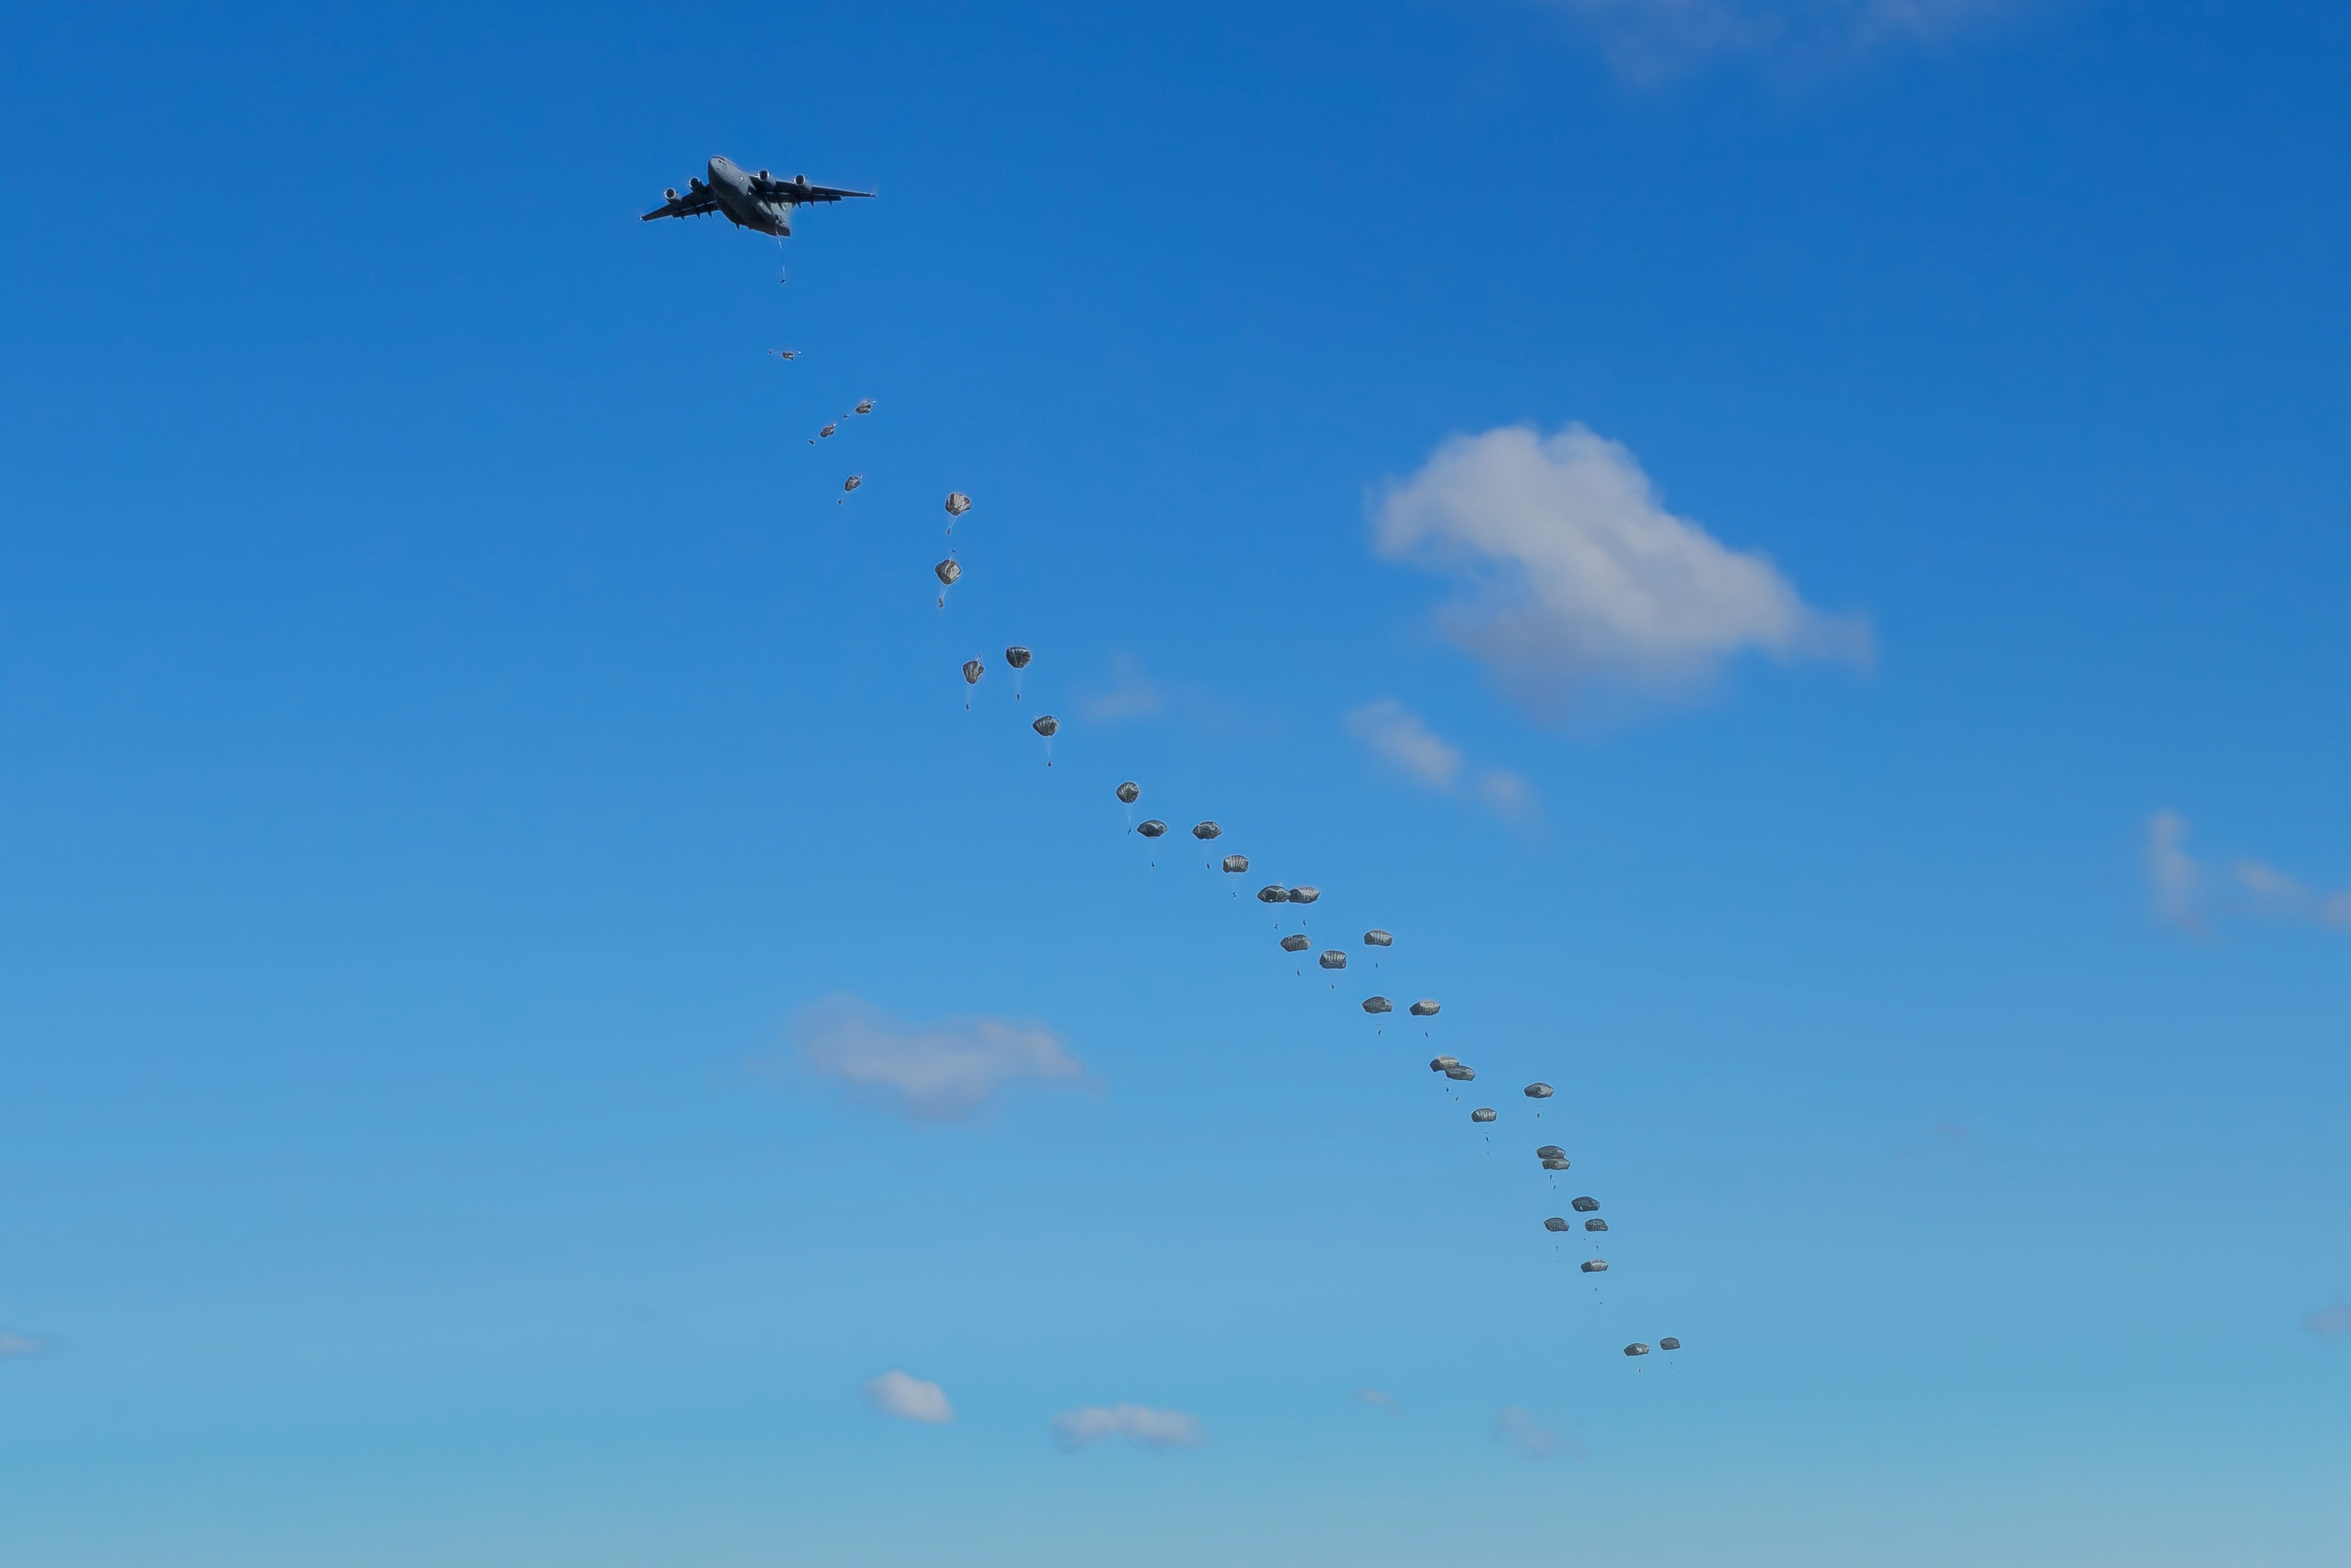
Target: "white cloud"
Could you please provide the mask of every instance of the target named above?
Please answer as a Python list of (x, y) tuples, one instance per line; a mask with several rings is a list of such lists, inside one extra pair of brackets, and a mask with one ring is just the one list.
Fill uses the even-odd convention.
[(955, 1418), (953, 1409), (942, 1385), (910, 1375), (903, 1370), (893, 1369), (867, 1381), (862, 1387), (869, 1405), (879, 1414), (925, 1424), (947, 1424)]
[(1666, 512), (1630, 451), (1576, 423), (1547, 438), (1522, 425), (1444, 442), (1417, 473), (1388, 491), (1378, 507), (1374, 540), (1380, 554), (1457, 578), (1464, 591), (1440, 612), (1440, 626), (1458, 645), (1484, 663), (1514, 697), (1541, 714), (1557, 714), (1598, 681), (1656, 690), (1698, 685), (1738, 653), (1754, 649), (1781, 659), (1831, 658), (1867, 662), (1871, 643), (1865, 622), (1821, 615), (1761, 555), (1729, 549), (1696, 523)]
[(1555, 1430), (1542, 1425), (1532, 1413), (1518, 1406), (1505, 1406), (1498, 1414), (1492, 1425), (1493, 1437), (1531, 1458), (1546, 1458), (1563, 1449), (1578, 1458), (1584, 1455), (1581, 1446), (1568, 1442)]
[(1808, 74), (1844, 65), (1886, 47), (1938, 43), (1966, 29), (2022, 7), (2031, 0), (1538, 0), (1577, 22), (1595, 36), (1612, 67), (1635, 83), (1653, 84), (1679, 76), (1709, 58), (1734, 57), (1762, 59), (1782, 73)]
[(51, 1347), (47, 1341), (30, 1335), (6, 1331), (0, 1331), (0, 1360), (31, 1356), (46, 1353)]
[(1513, 821), (1528, 822), (1538, 814), (1539, 805), (1532, 786), (1522, 776), (1510, 770), (1468, 770), (1461, 748), (1435, 733), (1419, 716), (1392, 699), (1381, 699), (1351, 711), (1343, 721), (1348, 733), (1404, 778), (1436, 792), (1450, 794), (1466, 791), (1498, 815)]
[(1400, 1413), (1400, 1407), (1394, 1396), (1380, 1389), (1366, 1385), (1357, 1388), (1351, 1396), (1351, 1403), (1385, 1410), (1393, 1414)]
[(1056, 1442), (1065, 1450), (1072, 1451), (1112, 1437), (1123, 1437), (1140, 1448), (1196, 1447), (1206, 1438), (1200, 1422), (1189, 1414), (1123, 1403), (1113, 1406), (1089, 1406), (1066, 1410), (1055, 1416), (1051, 1425)]
[(2193, 935), (2206, 934), (2211, 917), (2226, 914), (2351, 929), (2351, 892), (2321, 893), (2263, 862), (2240, 859), (2220, 867), (2197, 861), (2187, 849), (2188, 824), (2178, 813), (2158, 810), (2148, 818), (2144, 858), (2154, 911), (2162, 920)]
[(1085, 1082), (1085, 1069), (1052, 1032), (1038, 1025), (972, 1017), (922, 1026), (897, 1020), (854, 997), (835, 996), (807, 1010), (795, 1024), (799, 1058), (810, 1071), (844, 1083), (918, 1120), (959, 1120), (974, 1114), (1001, 1090), (1014, 1083), (1076, 1084)]
[(2303, 1320), (2304, 1329), (2329, 1341), (2351, 1339), (2351, 1303), (2338, 1300), (2327, 1307), (2306, 1315)]
[(1448, 791), (1455, 788), (1464, 765), (1461, 749), (1436, 735), (1420, 717), (1394, 700), (1380, 700), (1351, 711), (1345, 721), (1349, 733), (1405, 776), (1433, 790)]

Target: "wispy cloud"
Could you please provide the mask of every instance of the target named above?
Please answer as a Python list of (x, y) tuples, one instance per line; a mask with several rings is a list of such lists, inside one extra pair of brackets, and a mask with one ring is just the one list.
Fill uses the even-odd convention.
[(910, 1375), (902, 1370), (893, 1369), (872, 1378), (862, 1385), (869, 1406), (880, 1414), (925, 1424), (942, 1425), (953, 1421), (955, 1414), (942, 1385)]
[(1651, 86), (1678, 77), (1710, 60), (1730, 57), (1761, 61), (1781, 76), (1812, 76), (1846, 65), (1886, 48), (1933, 45), (2023, 8), (2032, 0), (1536, 0), (1570, 18), (1596, 39), (1612, 67), (1627, 80)]
[(2322, 1338), (2331, 1341), (2351, 1339), (2351, 1303), (2339, 1299), (2326, 1307), (2307, 1314), (2302, 1321), (2304, 1329)]
[(1532, 1413), (1513, 1404), (1501, 1408), (1492, 1423), (1493, 1437), (1530, 1458), (1541, 1458), (1562, 1451), (1575, 1458), (1586, 1457), (1583, 1446), (1562, 1437), (1558, 1431), (1543, 1425)]
[(1171, 721), (1205, 738), (1222, 739), (1268, 733), (1275, 727), (1265, 716), (1245, 708), (1199, 683), (1157, 678), (1134, 654), (1122, 652), (1113, 656), (1106, 679), (1081, 693), (1074, 706), (1079, 714), (1095, 726)]
[(2158, 811), (2147, 820), (2144, 861), (2153, 909), (2158, 918), (2191, 935), (2207, 935), (2213, 919), (2225, 915), (2322, 925), (2334, 928), (2351, 928), (2351, 891), (2320, 892), (2264, 862), (2243, 859), (2220, 863), (2199, 862), (2188, 851), (2188, 822), (2176, 812)]
[(0, 1360), (36, 1356), (46, 1353), (52, 1347), (48, 1341), (33, 1335), (9, 1331), (0, 1331)]
[(984, 1018), (963, 1018), (922, 1026), (896, 1019), (855, 997), (830, 997), (799, 1017), (793, 1028), (799, 1061), (807, 1070), (917, 1120), (962, 1120), (974, 1114), (1007, 1086), (1026, 1082), (1071, 1086), (1086, 1082), (1085, 1068), (1051, 1031), (1039, 1025)]
[(1122, 1437), (1136, 1447), (1151, 1449), (1196, 1447), (1205, 1440), (1205, 1433), (1197, 1418), (1186, 1413), (1123, 1403), (1110, 1406), (1084, 1406), (1063, 1411), (1054, 1416), (1051, 1425), (1056, 1442), (1068, 1452), (1107, 1439)]
[(1365, 1385), (1357, 1388), (1351, 1396), (1350, 1403), (1383, 1410), (1392, 1414), (1400, 1413), (1400, 1406), (1394, 1396), (1375, 1387)]
[(1455, 578), (1462, 591), (1440, 612), (1440, 627), (1456, 644), (1486, 664), (1509, 694), (1540, 716), (1558, 716), (1601, 682), (1656, 692), (1700, 685), (1729, 658), (1750, 649), (1782, 659), (1869, 660), (1873, 644), (1865, 622), (1813, 611), (1765, 557), (1727, 548), (1698, 524), (1664, 510), (1646, 473), (1624, 446), (1573, 423), (1551, 437), (1521, 425), (1447, 440), (1417, 473), (1389, 489), (1377, 507), (1374, 542), (1380, 554)]
[(1508, 821), (1530, 822), (1539, 814), (1539, 804), (1531, 785), (1520, 774), (1505, 769), (1469, 769), (1460, 748), (1437, 734), (1418, 715), (1392, 699), (1381, 699), (1351, 711), (1343, 720), (1348, 733), (1400, 776), (1426, 789), (1441, 793), (1468, 795)]

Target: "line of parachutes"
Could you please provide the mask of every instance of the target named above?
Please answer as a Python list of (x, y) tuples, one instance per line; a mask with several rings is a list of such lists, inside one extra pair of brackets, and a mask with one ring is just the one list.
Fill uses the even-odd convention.
[[(1317, 886), (1267, 883), (1254, 894), (1260, 904), (1306, 907), (1319, 902), (1322, 891)], [(1610, 1228), (1596, 1197), (1579, 1194), (1569, 1205), (1595, 1247)], [(947, 592), (963, 578), (964, 567), (952, 548), (931, 570), (938, 586), (936, 607), (946, 609)], [(1450, 1054), (1439, 1053), (1427, 1065), (1454, 1086), (1476, 1082), (1477, 1070)], [(1572, 1167), (1565, 1147), (1547, 1142), (1533, 1150), (1541, 1169), (1552, 1176)], [(967, 493), (950, 489), (944, 501), (947, 536), (975, 504)], [(1035, 656), (1028, 646), (1016, 643), (1003, 649), (1004, 661), (1016, 674), (1016, 701), (1021, 696), (1018, 682)], [(831, 438), (849, 418), (872, 414), (876, 401), (862, 398), (845, 416), (823, 424), (810, 444)], [(1048, 712), (1031, 720), (1029, 727), (1045, 741), (1046, 767), (1052, 767), (1051, 743), (1061, 726), (1057, 716)], [(1350, 967), (1346, 950), (1332, 946), (1316, 954), (1317, 968), (1335, 975)], [(985, 660), (974, 656), (962, 662), (960, 672), (968, 695), (987, 673)], [(1376, 1019), (1393, 1013), (1395, 1005), (1385, 995), (1374, 994), (1360, 1001), (1361, 1011)], [(1538, 1080), (1522, 1087), (1521, 1095), (1538, 1106), (1555, 1096), (1552, 1084)], [(1167, 822), (1154, 817), (1130, 829), (1146, 841), (1156, 841), (1170, 831)], [(1279, 948), (1296, 956), (1315, 946), (1302, 931), (1281, 936)], [(1392, 949), (1396, 938), (1385, 928), (1371, 928), (1362, 937), (1365, 949)], [(1437, 999), (1423, 998), (1407, 1004), (1408, 1016), (1426, 1019), (1437, 1016), (1443, 1008)], [(1129, 811), (1142, 798), (1141, 785), (1128, 779), (1115, 786), (1114, 796)], [(1204, 846), (1224, 835), (1220, 823), (1204, 819), (1189, 830)], [(1574, 1232), (1579, 1222), (1555, 1214), (1541, 1220), (1545, 1231), (1561, 1237)], [(1471, 1124), (1482, 1127), (1497, 1124), (1501, 1113), (1496, 1107), (1480, 1105), (1469, 1110)], [(1226, 853), (1220, 870), (1226, 874), (1247, 874), (1250, 862), (1244, 853)], [(1596, 1252), (1580, 1263), (1581, 1272), (1596, 1277), (1609, 1272), (1610, 1263)], [(1635, 1341), (1622, 1347), (1626, 1358), (1649, 1355), (1651, 1345)], [(842, 500), (862, 486), (863, 475), (854, 473), (844, 481)], [(1657, 1350), (1678, 1350), (1680, 1340), (1668, 1335), (1656, 1341)]]

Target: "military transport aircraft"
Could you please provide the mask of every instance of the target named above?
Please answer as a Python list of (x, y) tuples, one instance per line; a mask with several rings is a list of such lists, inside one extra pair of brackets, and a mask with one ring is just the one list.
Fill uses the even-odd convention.
[(720, 213), (737, 225), (780, 237), (789, 236), (791, 208), (805, 203), (832, 203), (847, 198), (871, 198), (877, 193), (813, 185), (801, 174), (786, 181), (772, 179), (768, 171), (748, 172), (721, 155), (708, 161), (708, 183), (690, 178), (688, 190), (683, 196), (674, 189), (666, 190), (664, 205), (642, 215), (643, 221)]

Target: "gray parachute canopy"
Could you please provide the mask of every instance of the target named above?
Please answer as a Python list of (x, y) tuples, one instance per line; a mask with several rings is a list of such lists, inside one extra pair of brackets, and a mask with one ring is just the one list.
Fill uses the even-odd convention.
[(819, 432), (820, 438), (825, 438), (837, 432), (839, 425), (835, 423), (828, 423)]
[(861, 486), (862, 482), (862, 475), (852, 475), (844, 481), (843, 486), (844, 492), (852, 491)]
[(1138, 785), (1131, 780), (1120, 784), (1116, 790), (1116, 796), (1123, 803), (1131, 804), (1137, 800), (1141, 792)]
[(1475, 1080), (1476, 1072), (1474, 1069), (1465, 1064), (1451, 1067), (1445, 1070), (1447, 1078), (1458, 1082), (1470, 1082)]
[(1155, 819), (1141, 823), (1136, 830), (1143, 836), (1155, 839), (1165, 834), (1168, 828), (1164, 821)]
[(945, 508), (951, 517), (959, 517), (969, 510), (972, 505), (971, 497), (963, 493), (951, 491), (946, 498)]
[(1432, 1071), (1442, 1071), (1460, 1065), (1458, 1059), (1450, 1055), (1440, 1055), (1431, 1060), (1429, 1066)]
[(1681, 1346), (1680, 1342), (1677, 1337), (1667, 1336), (1660, 1339), (1657, 1343), (1658, 1348), (1667, 1351), (1678, 1350)]
[(1584, 1220), (1584, 1229), (1588, 1232), (1599, 1233), (1608, 1231), (1608, 1225), (1604, 1218), (1594, 1217)]
[(1330, 949), (1322, 952), (1319, 957), (1319, 966), (1327, 970), (1338, 970), (1347, 967), (1347, 955), (1343, 951), (1336, 949)]
[(1390, 933), (1383, 929), (1374, 929), (1366, 932), (1364, 938), (1365, 945), (1374, 946), (1393, 946), (1394, 937)]
[(984, 674), (985, 666), (981, 661), (975, 659), (965, 662), (962, 667), (963, 675), (968, 685), (976, 685)]
[(1577, 1197), (1573, 1202), (1572, 1206), (1578, 1213), (1594, 1213), (1600, 1207), (1596, 1199), (1590, 1197)]
[(1571, 1168), (1571, 1162), (1562, 1155), (1543, 1158), (1541, 1163), (1545, 1170), (1562, 1171)]
[(1582, 1271), (1590, 1273), (1608, 1271), (1608, 1265), (1604, 1260), (1590, 1260), (1581, 1265)]
[(1497, 1119), (1497, 1112), (1491, 1108), (1482, 1107), (1472, 1110), (1471, 1118), (1475, 1123), (1491, 1123)]
[(1054, 716), (1047, 715), (1040, 716), (1032, 722), (1032, 727), (1040, 737), (1050, 737), (1055, 735), (1058, 729), (1058, 720)]
[(1362, 1004), (1363, 1009), (1366, 1013), (1376, 1014), (1387, 1013), (1393, 1010), (1391, 1002), (1385, 997), (1374, 996), (1365, 999)]
[(1219, 824), (1212, 821), (1204, 821), (1196, 824), (1191, 831), (1196, 839), (1205, 841), (1216, 839), (1221, 835), (1222, 830)]
[(1288, 889), (1280, 884), (1270, 884), (1259, 889), (1256, 895), (1259, 901), (1269, 904), (1281, 903), (1286, 901), (1288, 894)]
[(1280, 946), (1286, 951), (1294, 953), (1303, 951), (1311, 945), (1310, 939), (1302, 934), (1291, 934), (1281, 938)]
[(1245, 873), (1249, 869), (1249, 860), (1244, 854), (1231, 854), (1224, 857), (1222, 862), (1222, 870), (1228, 873)]
[(1562, 1146), (1555, 1145), (1545, 1145), (1538, 1148), (1535, 1152), (1539, 1159), (1547, 1159), (1565, 1157), (1565, 1151)]
[(1320, 895), (1319, 888), (1310, 885), (1291, 887), (1287, 894), (1288, 902), (1308, 905), (1317, 901)]
[(959, 563), (951, 558), (935, 564), (934, 570), (935, 575), (943, 585), (953, 585), (963, 572)]
[(1567, 1232), (1571, 1228), (1569, 1221), (1561, 1217), (1552, 1217), (1545, 1219), (1543, 1223), (1547, 1230), (1554, 1232)]
[(872, 413), (875, 405), (873, 399), (864, 399), (858, 402), (853, 408), (853, 413), (860, 415), (865, 415)]
[(1632, 1357), (1650, 1354), (1650, 1348), (1647, 1344), (1636, 1342), (1625, 1346), (1624, 1353), (1626, 1356)]
[(1425, 998), (1413, 1002), (1408, 1010), (1413, 1016), (1421, 1017), (1434, 1016), (1440, 1011), (1440, 1004), (1434, 1000)]
[(1544, 1082), (1538, 1082), (1527, 1085), (1523, 1092), (1525, 1096), (1531, 1099), (1546, 1099), (1553, 1096), (1554, 1092), (1552, 1085)]
[(1016, 670), (1024, 669), (1030, 664), (1033, 655), (1030, 650), (1024, 646), (1014, 645), (1007, 647), (1005, 653), (1007, 663)]

